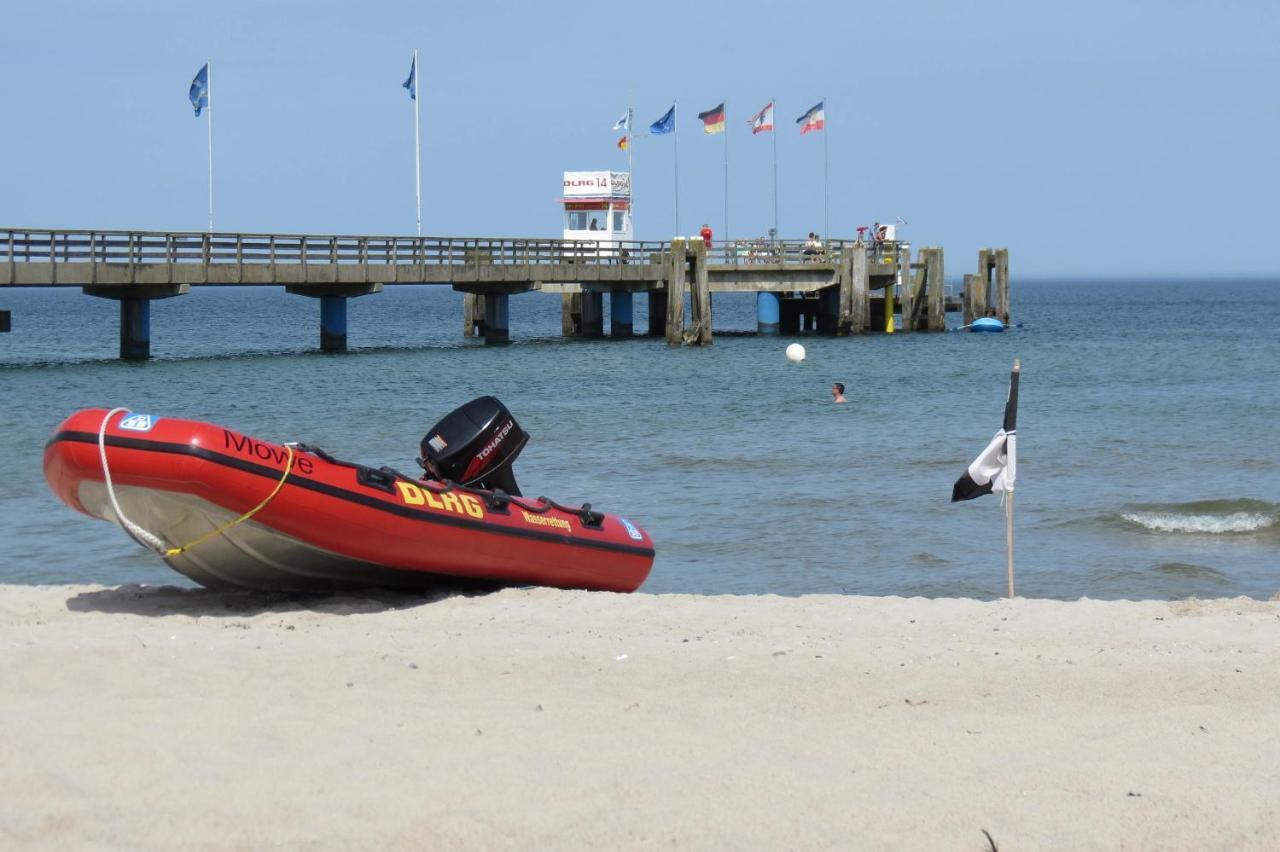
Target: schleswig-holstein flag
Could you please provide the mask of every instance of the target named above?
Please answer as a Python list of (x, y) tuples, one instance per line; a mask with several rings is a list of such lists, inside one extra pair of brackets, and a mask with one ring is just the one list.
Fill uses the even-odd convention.
[(954, 484), (951, 501), (969, 500), (987, 494), (1013, 492), (1016, 478), (1016, 422), (1020, 365), (1016, 361), (1011, 374), (1008, 396), (1004, 416), (1003, 426), (983, 451), (968, 467), (965, 472)]
[(825, 101), (821, 101), (808, 110), (796, 120), (796, 124), (800, 125), (800, 132), (802, 135), (813, 131), (822, 131), (825, 127)]

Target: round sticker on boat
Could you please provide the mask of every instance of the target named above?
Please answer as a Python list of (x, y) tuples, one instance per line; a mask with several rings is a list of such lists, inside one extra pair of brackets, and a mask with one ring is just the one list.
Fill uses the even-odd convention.
[(120, 429), (141, 432), (149, 432), (160, 419), (158, 416), (148, 414), (132, 413), (120, 421), (118, 425)]
[(643, 535), (636, 526), (626, 519), (620, 517), (619, 520), (625, 527), (630, 538), (639, 541), (643, 539)]

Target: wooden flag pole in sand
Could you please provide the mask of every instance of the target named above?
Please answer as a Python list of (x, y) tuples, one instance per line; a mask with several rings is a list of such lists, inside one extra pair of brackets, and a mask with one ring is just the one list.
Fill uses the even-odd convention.
[(1008, 598), (1015, 598), (1014, 581), (1013, 538), (1013, 491), (1006, 493), (1006, 517), (1007, 553)]
[(1016, 418), (1018, 383), (1020, 375), (1020, 359), (1015, 359), (1012, 368), (1010, 391), (1010, 397), (1007, 404), (1005, 427), (1007, 434), (1007, 490), (1005, 494), (1006, 506), (1006, 526), (1008, 598), (1015, 598), (1014, 573), (1014, 537), (1013, 530), (1014, 488), (1016, 480)]

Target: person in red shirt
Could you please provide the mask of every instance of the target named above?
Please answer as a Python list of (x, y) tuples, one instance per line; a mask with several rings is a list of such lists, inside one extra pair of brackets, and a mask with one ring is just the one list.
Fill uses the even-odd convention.
[(710, 250), (712, 246), (712, 238), (713, 234), (712, 230), (708, 224), (704, 223), (699, 233), (703, 241), (706, 248)]

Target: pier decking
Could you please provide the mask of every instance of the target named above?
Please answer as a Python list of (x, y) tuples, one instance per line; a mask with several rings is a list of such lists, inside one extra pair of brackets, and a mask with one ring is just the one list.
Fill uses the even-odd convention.
[(464, 304), (464, 334), (481, 334), (489, 343), (507, 342), (510, 296), (533, 291), (561, 294), (566, 335), (603, 336), (603, 295), (609, 292), (612, 336), (632, 335), (632, 301), (637, 292), (649, 298), (649, 335), (663, 335), (671, 344), (712, 342), (711, 293), (756, 292), (760, 333), (858, 334), (884, 328), (886, 307), (901, 314), (900, 331), (945, 330), (945, 311), (964, 309), (966, 322), (993, 306), (1007, 322), (1009, 309), (1007, 250), (985, 250), (964, 301), (947, 299), (943, 282), (943, 254), (941, 248), (921, 248), (914, 263), (908, 242), (827, 241), (818, 251), (799, 241), (730, 241), (706, 247), (701, 240), (633, 241), (601, 249), (594, 241), (508, 238), (463, 238), (0, 229), (0, 287), (81, 287), (86, 294), (121, 302), (121, 358), (149, 358), (149, 301), (186, 294), (192, 286), (283, 286), (287, 292), (320, 299), (321, 349), (331, 352), (346, 349), (346, 299), (375, 293), (393, 285), (446, 285), (467, 294)]

